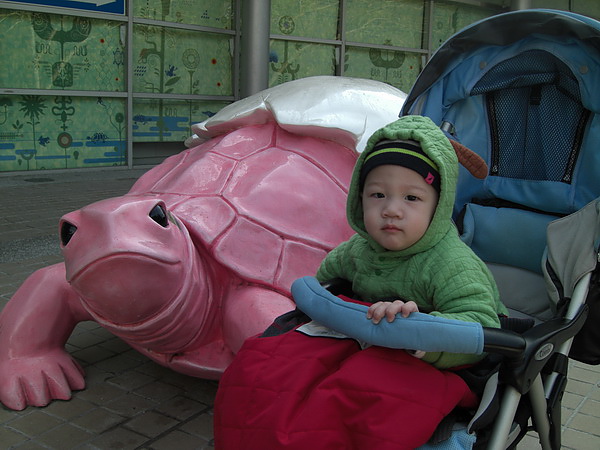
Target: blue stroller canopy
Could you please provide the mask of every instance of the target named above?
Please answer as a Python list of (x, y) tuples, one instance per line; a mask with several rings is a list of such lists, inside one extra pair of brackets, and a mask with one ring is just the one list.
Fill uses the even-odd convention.
[[(489, 61), (490, 57), (495, 54), (502, 58), (502, 52), (516, 52), (521, 47), (540, 45), (550, 50), (556, 49), (561, 58), (572, 62), (571, 66), (578, 71), (581, 66), (576, 66), (577, 62), (585, 62), (590, 58), (580, 54), (591, 48), (600, 52), (600, 22), (578, 14), (546, 9), (511, 12), (490, 17), (477, 22), (453, 35), (438, 49), (421, 73), (410, 91), (402, 109), (401, 115), (412, 114), (423, 114), (422, 106), (415, 105), (416, 100), (444, 77), (465, 62), (473, 59), (476, 54), (481, 61)], [(457, 89), (459, 84), (465, 86), (477, 76), (477, 71), (471, 74), (465, 70), (463, 79), (453, 80), (458, 86), (447, 85), (446, 89)], [(600, 97), (586, 96), (585, 107), (596, 112), (600, 107)]]
[(505, 13), (482, 20), (462, 30), (447, 40), (432, 57), (417, 79), (404, 104), (400, 115), (417, 114), (429, 117), (451, 136), (483, 157), (490, 169), (486, 180), (477, 180), (460, 168), (454, 216), (464, 239), (484, 261), (512, 265), (541, 274), (541, 262), (546, 243), (545, 228), (551, 221), (579, 210), (600, 196), (600, 152), (598, 148), (600, 123), (600, 22), (577, 14), (546, 9), (538, 9)]
[[(454, 215), (465, 240), (484, 261), (514, 265), (539, 273), (541, 257), (546, 245), (545, 228), (550, 221), (579, 210), (600, 196), (600, 178), (596, 170), (600, 165), (600, 153), (598, 149), (600, 98), (600, 22), (572, 13), (541, 9), (506, 13), (480, 21), (451, 37), (438, 49), (417, 79), (399, 115), (415, 114), (428, 116), (452, 137), (481, 155), (488, 164), (489, 174), (485, 180), (475, 180), (464, 168), (460, 169)], [(509, 234), (513, 245), (505, 246)]]

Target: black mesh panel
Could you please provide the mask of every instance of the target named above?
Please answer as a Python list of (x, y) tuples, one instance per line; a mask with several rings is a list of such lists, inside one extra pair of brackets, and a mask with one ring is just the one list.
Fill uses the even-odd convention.
[(538, 50), (525, 52), (499, 64), (489, 71), (473, 88), (471, 95), (485, 94), (492, 136), (492, 159), (490, 167), (490, 175), (527, 180), (543, 180), (571, 182), (572, 171), (581, 143), (581, 139), (590, 113), (581, 105), (578, 83), (569, 68), (550, 53)]

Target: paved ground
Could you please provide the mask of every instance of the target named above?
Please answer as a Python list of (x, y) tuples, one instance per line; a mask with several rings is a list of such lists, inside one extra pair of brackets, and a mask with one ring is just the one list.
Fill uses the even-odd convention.
[[(142, 356), (92, 322), (78, 324), (66, 347), (80, 362), (86, 371), (87, 389), (75, 393), (70, 401), (56, 401), (43, 408), (30, 407), (17, 413), (0, 406), (0, 449), (179, 449), (197, 449), (212, 448), (212, 407), (217, 383), (188, 377), (163, 368)], [(4, 306), (26, 277), (36, 269), (61, 261), (56, 235), (58, 219), (64, 214), (94, 201), (125, 193), (144, 170), (113, 170), (49, 172), (21, 175), (0, 175), (0, 309)], [(581, 450), (598, 450), (600, 446), (600, 368), (573, 362), (563, 403), (563, 448)], [(520, 450), (539, 449), (539, 444), (534, 433), (519, 445)]]

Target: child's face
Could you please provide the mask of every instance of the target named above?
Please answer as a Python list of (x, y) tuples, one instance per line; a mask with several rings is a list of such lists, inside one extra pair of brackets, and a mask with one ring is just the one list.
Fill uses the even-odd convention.
[(405, 167), (394, 165), (381, 165), (370, 171), (366, 178), (362, 195), (363, 214), (366, 231), (377, 243), (388, 250), (396, 251), (406, 249), (418, 241), (425, 233), (430, 223), (436, 208), (438, 199), (437, 191), (430, 185), (416, 172)]

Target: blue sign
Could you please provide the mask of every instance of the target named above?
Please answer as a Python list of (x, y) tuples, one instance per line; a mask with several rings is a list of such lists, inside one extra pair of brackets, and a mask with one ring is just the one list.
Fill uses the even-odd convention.
[(2, 1), (18, 4), (26, 4), (80, 10), (103, 13), (110, 13), (114, 14), (125, 15), (125, 6), (126, 0), (4, 0)]

